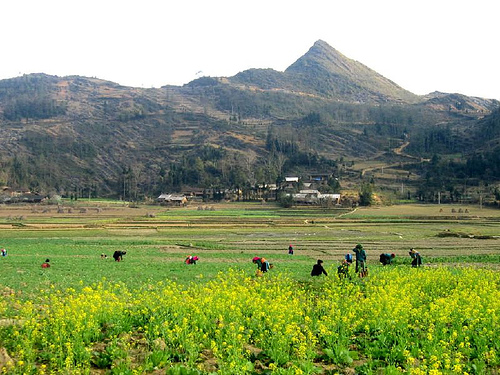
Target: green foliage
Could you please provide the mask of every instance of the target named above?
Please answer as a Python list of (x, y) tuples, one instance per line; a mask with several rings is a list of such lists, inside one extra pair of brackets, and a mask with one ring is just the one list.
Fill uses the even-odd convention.
[(176, 366), (169, 367), (166, 371), (165, 375), (197, 375), (202, 374), (197, 370), (189, 369), (182, 365), (174, 365)]
[(370, 206), (373, 202), (373, 186), (371, 183), (364, 182), (361, 186), (359, 193), (359, 204), (362, 206)]
[(92, 357), (91, 361), (94, 366), (100, 369), (110, 368), (113, 363), (113, 358), (112, 347), (108, 345), (105, 349), (104, 351), (95, 351), (92, 353)]
[(289, 194), (281, 194), (279, 197), (279, 204), (284, 208), (289, 208), (293, 206), (293, 197)]

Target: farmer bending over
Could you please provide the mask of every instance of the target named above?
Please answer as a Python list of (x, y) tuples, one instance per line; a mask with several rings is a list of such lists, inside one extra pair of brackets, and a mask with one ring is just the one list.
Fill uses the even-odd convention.
[(350, 264), (348, 261), (344, 259), (340, 265), (338, 267), (338, 276), (340, 280), (342, 280), (348, 278), (350, 279), (349, 268)]
[(258, 265), (257, 266), (258, 270), (259, 270), (262, 272), (266, 272), (271, 268), (272, 268), (268, 261), (264, 258), (260, 257), (254, 257), (252, 260), (253, 263)]
[(395, 257), (395, 255), (394, 253), (390, 254), (386, 253), (382, 253), (384, 254), (381, 254), (379, 259), (380, 263), (385, 266), (386, 265), (390, 265), (392, 261)]
[(409, 252), (409, 254), (412, 259), (412, 264), (411, 262), (412, 267), (418, 267), (422, 265), (422, 260), (419, 252), (417, 251), (413, 248), (411, 248)]
[(322, 267), (323, 261), (319, 259), (318, 259), (316, 264), (314, 265), (312, 270), (311, 272), (311, 276), (319, 276), (323, 273), (326, 277), (327, 275), (327, 274), (326, 270)]
[(114, 260), (118, 262), (123, 260), (123, 255), (127, 254), (126, 253), (126, 251), (120, 251), (118, 250), (114, 252), (113, 255)]

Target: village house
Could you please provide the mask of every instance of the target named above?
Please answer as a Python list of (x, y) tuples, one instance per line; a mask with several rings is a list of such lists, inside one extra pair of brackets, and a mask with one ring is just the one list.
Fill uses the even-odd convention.
[(0, 202), (5, 203), (41, 203), (45, 198), (45, 196), (32, 192), (26, 189), (20, 189), (16, 190), (11, 188), (7, 186), (2, 186), (0, 194)]
[(326, 173), (317, 173), (313, 174), (310, 174), (309, 177), (309, 181), (314, 182), (319, 185), (325, 185), (329, 182), (328, 181), (332, 176), (332, 174)]
[(319, 197), (320, 201), (324, 202), (328, 202), (329, 201), (336, 205), (340, 204), (341, 196), (341, 194), (321, 194)]
[(298, 187), (299, 183), (299, 177), (289, 176), (291, 177), (285, 177), (285, 180), (282, 185), (281, 188), (285, 190), (292, 190)]
[(188, 200), (187, 199), (184, 195), (176, 194), (161, 194), (157, 199), (158, 202), (162, 205), (182, 206), (187, 204)]
[(190, 201), (202, 201), (206, 198), (208, 194), (206, 190), (207, 189), (195, 187), (184, 187), (181, 191), (181, 195), (184, 195)]
[(329, 201), (332, 204), (340, 204), (341, 194), (323, 194), (317, 190), (313, 189), (305, 189), (298, 192), (300, 193), (291, 194), (292, 199), (294, 203), (299, 204), (327, 204)]

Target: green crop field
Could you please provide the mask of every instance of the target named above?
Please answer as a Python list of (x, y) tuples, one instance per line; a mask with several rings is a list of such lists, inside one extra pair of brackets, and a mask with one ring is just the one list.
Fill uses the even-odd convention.
[[(126, 374), (131, 373), (178, 374), (220, 373), (224, 374), (385, 373), (498, 373), (500, 364), (498, 338), (500, 323), (500, 210), (473, 206), (415, 205), (329, 210), (309, 207), (285, 209), (272, 205), (233, 203), (177, 208), (142, 206), (133, 208), (111, 202), (79, 202), (60, 211), (24, 206), (0, 206), (0, 247), (6, 248), (9, 255), (0, 258), (0, 372), (16, 374)], [(368, 257), (369, 277), (359, 279), (351, 269), (351, 280), (339, 281), (336, 268), (357, 243), (364, 244)], [(275, 266), (262, 277), (255, 276), (256, 267), (250, 260), (255, 256), (264, 257)], [(310, 270), (318, 258), (323, 260), (328, 277), (311, 278)], [(424, 266), (413, 270), (408, 250), (413, 247), (421, 252)], [(382, 267), (378, 261), (380, 253), (395, 253), (394, 265)], [(128, 252), (119, 263), (110, 257), (116, 249)], [(200, 259), (196, 266), (183, 263), (187, 255), (197, 255)], [(42, 269), (40, 264), (49, 257), (51, 268)], [(294, 256), (288, 256), (288, 244), (294, 245)]]

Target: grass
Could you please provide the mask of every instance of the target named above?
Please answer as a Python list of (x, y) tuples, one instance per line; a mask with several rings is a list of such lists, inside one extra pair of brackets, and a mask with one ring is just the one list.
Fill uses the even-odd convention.
[[(97, 326), (82, 331), (86, 345), (93, 345), (91, 351), (81, 347), (65, 354), (62, 349), (49, 355), (43, 350), (28, 358), (37, 363), (38, 368), (30, 370), (21, 365), (21, 351), (12, 340), (5, 347), (16, 356), (17, 373), (38, 371), (43, 363), (60, 369), (73, 364), (70, 353), (80, 353), (98, 373), (130, 373), (130, 368), (149, 373), (162, 369), (162, 373), (182, 373), (201, 365), (209, 373), (216, 348), (221, 353), (217, 359), (221, 373), (232, 374), (231, 361), (235, 358), (246, 358), (238, 365), (250, 369), (246, 373), (266, 373), (274, 363), (286, 373), (301, 373), (286, 365), (290, 360), (305, 373), (315, 373), (317, 361), (296, 362), (297, 353), (283, 359), (281, 355), (294, 345), (272, 346), (287, 335), (278, 335), (268, 345), (265, 337), (257, 334), (262, 323), (256, 317), (260, 308), (268, 309), (268, 304), (256, 301), (275, 288), (272, 307), (266, 313), (270, 316), (285, 308), (295, 308), (301, 314), (280, 313), (279, 317), (289, 317), (279, 324), (273, 319), (264, 319), (273, 332), (299, 318), (287, 331), (298, 333), (310, 323), (310, 338), (322, 331), (322, 352), (311, 351), (310, 356), (325, 365), (325, 372), (350, 366), (359, 373), (375, 373), (378, 368), (395, 369), (394, 364), (415, 366), (421, 362), (401, 359), (404, 352), (408, 359), (421, 354), (397, 337), (392, 345), (386, 345), (378, 318), (365, 315), (363, 306), (358, 314), (367, 321), (355, 332), (343, 332), (349, 324), (322, 330), (317, 323), (325, 317), (326, 328), (333, 318), (344, 319), (340, 308), (349, 309), (353, 307), (341, 296), (354, 290), (369, 296), (374, 287), (381, 289), (372, 296), (385, 296), (373, 314), (408, 299), (410, 288), (397, 298), (385, 292), (386, 286), (409, 288), (406, 284), (398, 285), (393, 276), (440, 296), (447, 296), (446, 286), (433, 281), (468, 273), (469, 268), (489, 268), (494, 271), (479, 272), (472, 270), (470, 283), (478, 282), (479, 274), (494, 278), (500, 266), (499, 211), (467, 207), (472, 215), (459, 219), (439, 214), (440, 206), (407, 205), (359, 209), (347, 215), (345, 210), (301, 209), (285, 210), (275, 205), (216, 204), (215, 211), (198, 210), (194, 207), (165, 209), (157, 206), (112, 209), (93, 214), (31, 214), (21, 207), (0, 208), (0, 246), (8, 249), (8, 257), (0, 257), (0, 337), (11, 337), (17, 326), (2, 327), (2, 319), (16, 320), (34, 306), (32, 335), (27, 328), (23, 346), (30, 347), (32, 338), (45, 329), (45, 338), (53, 334), (51, 328), (38, 328), (37, 309), (44, 313), (51, 309), (69, 312), (69, 305), (78, 303), (86, 309), (87, 318), (103, 319)], [(337, 267), (343, 258), (357, 243), (362, 243), (367, 251), (370, 277), (366, 279), (353, 278), (347, 285), (339, 285)], [(252, 328), (252, 346), (259, 339), (265, 354), (234, 355), (225, 344), (233, 339), (232, 349), (243, 348), (240, 343), (251, 331), (244, 328), (241, 335), (233, 334), (242, 323)], [(276, 266), (260, 280), (254, 276), (256, 268), (251, 260), (255, 255), (264, 257)], [(415, 247), (423, 256), (424, 266), (417, 270), (410, 268), (409, 247)], [(309, 276), (316, 259), (322, 259), (329, 276), (315, 279)], [(184, 331), (181, 338), (182, 317), (201, 320), (197, 331)], [(377, 257), (386, 252), (396, 254), (394, 265), (381, 267)], [(427, 345), (423, 339), (419, 343), (429, 359), (442, 345)], [(21, 226), (12, 226), (6, 218), (14, 212), (25, 216)], [(325, 308), (321, 297), (336, 290), (332, 307)], [(227, 329), (219, 320), (226, 313), (228, 320), (240, 308), (243, 315), (234, 317)], [(94, 315), (94, 306), (90, 296), (111, 312)], [(199, 302), (208, 303), (207, 295), (212, 295), (213, 311), (200, 311)], [(123, 262), (116, 262), (110, 257), (115, 250), (127, 250)], [(201, 258), (197, 265), (185, 265), (186, 255), (197, 255)], [(303, 354), (309, 346), (299, 346), (306, 336), (292, 340), (298, 345), (294, 350)], [(178, 348), (175, 343), (190, 344), (190, 334), (198, 335), (190, 347)], [(168, 329), (154, 320), (160, 311), (162, 321), (173, 325)], [(391, 338), (393, 320), (388, 320), (385, 335)], [(50, 258), (51, 268), (41, 269), (41, 263)], [(289, 257), (287, 249), (291, 242), (296, 253)], [(247, 314), (246, 307), (254, 304), (255, 314)], [(114, 316), (115, 302), (124, 314)], [(266, 363), (267, 369), (252, 369), (259, 363)], [(475, 235), (442, 236), (443, 232)], [(304, 320), (308, 314), (318, 314), (314, 320)], [(164, 350), (160, 338), (173, 347)], [(304, 296), (300, 304), (294, 298), (296, 293)], [(398, 332), (414, 332), (404, 325)], [(241, 306), (234, 302), (246, 295)], [(435, 312), (417, 305), (424, 313)], [(205, 346), (202, 353), (198, 353), (202, 340)], [(259, 281), (269, 289), (258, 289)], [(233, 285), (225, 285), (226, 279), (232, 279)], [(177, 294), (167, 295), (170, 287)], [(468, 292), (458, 296), (467, 300)], [(339, 342), (336, 333), (345, 335)], [(212, 335), (208, 341), (202, 332)], [(423, 302), (427, 301), (424, 293), (420, 293)], [(198, 298), (190, 293), (198, 290)], [(166, 298), (160, 304), (156, 298)], [(245, 344), (246, 351), (254, 348)], [(142, 360), (145, 367), (138, 369)]]
[[(310, 268), (318, 258), (322, 258), (333, 273), (343, 256), (358, 242), (363, 243), (368, 253), (368, 262), (378, 267), (378, 255), (383, 252), (395, 252), (399, 264), (409, 265), (408, 248), (414, 247), (420, 250), (427, 264), (440, 263), (499, 264), (500, 242), (493, 238), (482, 240), (470, 238), (438, 237), (444, 231), (473, 234), (477, 236), (494, 236), (499, 234), (499, 223), (490, 219), (500, 217), (500, 210), (468, 208), (471, 215), (460, 221), (441, 216), (439, 210), (450, 211), (452, 206), (422, 205), (405, 205), (385, 207), (361, 208), (347, 215), (344, 210), (330, 210), (306, 208), (286, 210), (275, 205), (238, 204), (215, 205), (215, 211), (198, 210), (194, 207), (183, 208), (145, 207), (108, 212), (108, 217), (97, 220), (87, 214), (75, 214), (71, 217), (62, 217), (55, 213), (30, 216), (28, 207), (8, 207), (8, 211), (0, 210), (0, 223), (14, 212), (26, 215), (23, 225), (0, 229), (1, 245), (9, 250), (9, 256), (0, 260), (0, 285), (28, 293), (35, 293), (37, 286), (49, 284), (65, 287), (93, 282), (102, 278), (140, 284), (165, 279), (186, 283), (214, 277), (217, 273), (235, 267), (252, 272), (254, 267), (249, 260), (255, 255), (263, 256), (275, 263), (278, 269), (292, 273), (297, 279), (306, 280), (309, 276)], [(105, 253), (110, 257), (115, 250), (128, 250), (125, 260), (120, 263), (100, 259), (100, 254)], [(194, 267), (186, 267), (183, 263), (184, 257), (191, 254), (199, 255), (202, 260)], [(44, 271), (39, 266), (45, 258), (51, 258), (52, 268)], [(288, 243), (293, 243), (296, 251), (294, 257), (287, 257)], [(155, 218), (147, 217), (143, 212), (155, 212)]]

